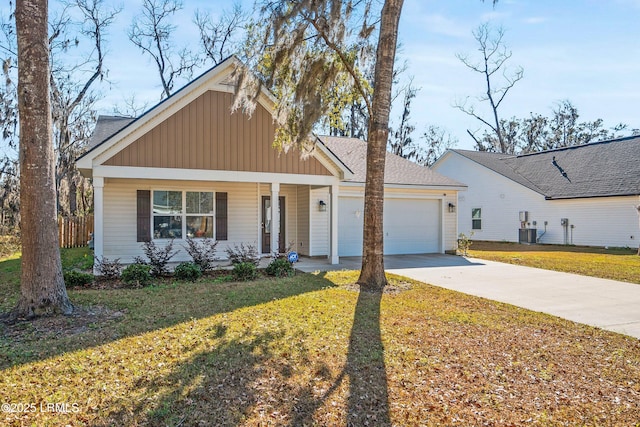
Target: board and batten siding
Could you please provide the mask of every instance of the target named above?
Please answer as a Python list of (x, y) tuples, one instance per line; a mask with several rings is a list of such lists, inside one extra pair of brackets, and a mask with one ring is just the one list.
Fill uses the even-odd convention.
[[(607, 197), (555, 200), (546, 200), (543, 195), (521, 185), (463, 156), (449, 152), (445, 158), (436, 165), (435, 171), (468, 185), (468, 190), (459, 194), (457, 211), (459, 232), (469, 235), (473, 232), (472, 239), (477, 240), (518, 242), (518, 231), (521, 226), (519, 212), (528, 211), (528, 227), (536, 228), (540, 243), (553, 244), (568, 244), (595, 246), (639, 247), (640, 235), (637, 212), (634, 207), (640, 203), (637, 196), (618, 197)], [(482, 208), (482, 230), (472, 230), (471, 208)], [(565, 231), (561, 223), (561, 218), (567, 218), (574, 229), (569, 227), (565, 243)], [(545, 220), (547, 224), (545, 233)]]
[[(110, 259), (120, 258), (123, 263), (132, 263), (136, 256), (145, 257), (142, 248), (142, 243), (136, 241), (136, 200), (137, 190), (164, 190), (228, 192), (228, 240), (220, 242), (216, 249), (219, 258), (226, 258), (225, 248), (236, 244), (245, 243), (258, 244), (258, 223), (259, 213), (258, 192), (256, 184), (250, 183), (237, 183), (189, 181), (106, 179), (104, 189), (104, 256)], [(183, 239), (175, 239), (173, 248), (180, 251), (170, 262), (179, 262), (192, 260), (182, 246), (186, 243)], [(161, 244), (164, 240), (159, 238), (156, 242)]]
[(271, 114), (259, 104), (251, 117), (239, 111), (231, 113), (233, 94), (215, 91), (207, 91), (109, 159), (103, 163), (110, 166), (121, 166), (192, 169), (302, 174), (328, 176), (333, 175), (318, 160), (312, 157), (301, 159), (299, 151), (294, 149), (281, 153), (273, 148), (275, 127)]

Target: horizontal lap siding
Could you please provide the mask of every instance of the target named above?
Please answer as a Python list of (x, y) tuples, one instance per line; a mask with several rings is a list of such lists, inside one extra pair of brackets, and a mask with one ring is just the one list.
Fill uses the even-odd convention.
[[(257, 244), (258, 203), (256, 197), (256, 184), (186, 182), (174, 181), (153, 181), (149, 180), (139, 181), (110, 179), (105, 183), (104, 192), (104, 256), (110, 259), (119, 258), (125, 263), (133, 262), (134, 256), (144, 256), (142, 249), (142, 243), (136, 242), (136, 198), (137, 190), (158, 190), (207, 191), (228, 192), (228, 240), (217, 244), (218, 256), (227, 257), (224, 251), (227, 246), (242, 243)], [(171, 260), (177, 262), (191, 260), (182, 247), (186, 243), (182, 240), (175, 240), (174, 248), (180, 252)]]
[[(311, 239), (310, 256), (323, 256), (328, 255), (330, 243), (329, 241), (330, 231), (329, 227), (330, 223), (331, 202), (328, 188), (321, 188), (310, 191), (310, 210), (311, 230), (310, 228)], [(326, 203), (326, 211), (319, 211), (319, 203), (320, 199)]]
[[(458, 231), (468, 236), (473, 233), (472, 239), (477, 240), (502, 241), (518, 242), (519, 216), (519, 211), (529, 211), (530, 222), (536, 220), (543, 227), (543, 220), (550, 220), (549, 204), (544, 200), (544, 196), (533, 191), (464, 157), (452, 153), (450, 157), (437, 168), (437, 172), (468, 185), (468, 190), (459, 193), (456, 211), (458, 218)], [(472, 212), (474, 208), (482, 208), (482, 230), (472, 230)], [(543, 241), (549, 243), (559, 236), (553, 236), (555, 231), (550, 230)]]
[(298, 186), (297, 191), (297, 200), (298, 228), (297, 251), (303, 255), (309, 255), (310, 245), (309, 235), (310, 223), (310, 213), (309, 209), (310, 201), (309, 197), (310, 195), (310, 190), (309, 186)]
[(240, 112), (231, 113), (233, 95), (229, 93), (208, 91), (197, 98), (105, 162), (106, 165), (169, 168), (263, 172), (331, 176), (330, 172), (315, 158), (301, 159), (299, 150), (291, 150), (287, 153), (279, 153), (273, 146), (275, 127), (271, 114), (259, 104), (251, 117)]
[(285, 235), (285, 247), (288, 248), (291, 246), (291, 250), (297, 251), (298, 229), (298, 223), (297, 208), (298, 204), (297, 191), (297, 187), (293, 185), (282, 185), (280, 191), (280, 196), (284, 196), (286, 205), (285, 209)]
[(564, 230), (560, 223), (560, 218), (568, 218), (570, 225), (574, 225), (573, 232), (573, 241), (571, 241), (571, 229), (569, 229), (569, 242), (576, 245), (599, 246), (609, 246), (637, 248), (640, 241), (640, 234), (638, 217), (635, 207), (639, 202), (638, 197), (617, 197), (547, 201), (554, 214), (547, 215), (548, 229), (554, 237), (553, 241), (542, 239), (547, 243), (564, 243)]
[[(458, 233), (458, 220), (457, 216), (458, 202), (458, 191), (448, 191), (443, 201), (443, 218), (444, 226), (443, 224), (444, 234), (444, 251), (456, 251), (457, 247)], [(456, 207), (455, 212), (451, 213), (448, 208), (450, 202)]]
[[(569, 225), (574, 225), (572, 240), (570, 227), (568, 231), (567, 242), (575, 245), (637, 247), (640, 241), (640, 233), (637, 214), (634, 208), (640, 201), (637, 196), (592, 198), (557, 200), (545, 200), (544, 196), (531, 190), (460, 155), (451, 152), (448, 158), (439, 164), (436, 171), (468, 185), (468, 191), (459, 192), (457, 210), (459, 232), (469, 235), (473, 232), (472, 239), (479, 240), (518, 242), (519, 211), (528, 211), (528, 227), (535, 228), (542, 244), (565, 244), (565, 231), (561, 223), (561, 218), (569, 218)], [(471, 212), (472, 208), (482, 208), (482, 230), (472, 230)]]

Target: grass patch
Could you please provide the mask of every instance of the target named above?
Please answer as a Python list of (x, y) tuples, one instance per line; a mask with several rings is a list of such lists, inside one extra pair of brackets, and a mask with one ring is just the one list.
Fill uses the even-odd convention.
[(515, 243), (474, 241), (469, 251), (469, 256), (477, 258), (533, 267), (571, 273), (622, 281), (640, 284), (640, 259), (636, 249), (618, 248), (604, 248), (577, 246), (549, 245), (523, 245)]
[[(0, 401), (15, 405), (34, 403), (35, 412), (0, 412), (0, 424), (7, 425), (312, 425), (428, 425), (634, 425), (640, 417), (640, 342), (635, 339), (390, 275), (393, 292), (382, 294), (357, 293), (356, 272), (336, 272), (239, 283), (216, 283), (205, 278), (192, 283), (169, 282), (143, 289), (76, 290), (69, 293), (73, 301), (95, 310), (82, 317), (43, 319), (2, 329), (0, 337)], [(66, 403), (72, 409), (65, 413), (39, 410), (51, 403)], [(1, 282), (2, 291), (17, 292)], [(7, 261), (0, 262), (0, 272), (5, 268)]]
[[(5, 312), (14, 307), (17, 302), (19, 295), (21, 268), (21, 256), (20, 252), (14, 252), (13, 254), (0, 258), (0, 312)], [(79, 270), (90, 270), (93, 265), (93, 256), (87, 247), (80, 248), (62, 249), (60, 250), (63, 269), (66, 270), (74, 269)]]

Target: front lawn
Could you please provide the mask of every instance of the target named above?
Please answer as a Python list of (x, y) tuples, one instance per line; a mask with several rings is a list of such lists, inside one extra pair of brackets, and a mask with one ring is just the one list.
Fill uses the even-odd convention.
[[(634, 339), (521, 309), (394, 277), (390, 291), (382, 295), (356, 292), (356, 272), (335, 272), (242, 283), (214, 283), (209, 279), (191, 283), (169, 283), (143, 289), (71, 290), (72, 300), (88, 309), (78, 316), (0, 327), (0, 403), (6, 403), (0, 416), (1, 425), (146, 425), (155, 426), (234, 425), (343, 426), (428, 425), (635, 425), (640, 419), (640, 341)], [(18, 285), (2, 281), (0, 291), (14, 300)], [(0, 277), (15, 266), (11, 260), (0, 262)]]
[(526, 245), (514, 243), (499, 242), (474, 241), (468, 252), (469, 256), (477, 258), (527, 266), (622, 281), (640, 284), (640, 258), (637, 254), (637, 249), (615, 248), (604, 248), (577, 246), (551, 245)]

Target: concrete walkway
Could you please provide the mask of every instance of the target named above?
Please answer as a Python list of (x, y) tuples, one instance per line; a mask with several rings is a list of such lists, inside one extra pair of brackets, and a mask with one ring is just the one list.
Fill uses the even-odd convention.
[[(635, 337), (640, 339), (640, 285), (508, 264), (464, 257), (437, 254), (433, 255), (419, 255), (385, 256), (385, 266), (388, 272), (408, 277), (419, 281), (544, 313)], [(346, 269), (359, 269), (361, 265), (360, 257), (343, 257), (340, 264), (335, 266), (316, 260), (303, 260), (296, 268), (306, 271)]]

